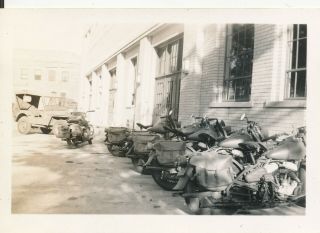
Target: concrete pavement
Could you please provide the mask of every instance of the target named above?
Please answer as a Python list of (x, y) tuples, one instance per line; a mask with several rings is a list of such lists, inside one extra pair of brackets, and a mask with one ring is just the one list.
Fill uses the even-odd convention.
[(12, 213), (34, 213), (41, 214), (45, 213), (102, 214), (187, 214), (187, 209), (182, 198), (178, 197), (173, 197), (171, 192), (164, 191), (156, 184), (150, 176), (139, 174), (132, 170), (131, 159), (114, 157), (107, 152), (106, 146), (102, 143), (103, 139), (102, 133), (95, 138), (92, 145), (85, 143), (76, 148), (58, 139), (53, 135), (34, 134), (28, 135), (21, 135), (14, 132), (13, 147), (14, 145), (12, 185)]
[[(132, 168), (131, 160), (127, 158), (114, 157), (109, 153), (103, 142), (104, 136), (102, 130), (98, 130), (92, 145), (85, 143), (76, 148), (57, 138), (53, 135), (47, 135), (35, 133), (26, 136), (13, 131), (12, 186), (12, 213), (23, 213), (46, 214), (50, 213), (61, 214), (167, 214), (175, 215), (182, 214), (190, 214), (182, 198), (178, 196), (173, 196), (171, 192), (165, 191), (155, 184), (151, 176), (138, 174)], [(296, 206), (291, 207), (245, 211), (239, 211), (232, 214), (275, 215), (303, 215), (306, 209)], [(212, 210), (205, 214), (230, 214), (230, 211)]]

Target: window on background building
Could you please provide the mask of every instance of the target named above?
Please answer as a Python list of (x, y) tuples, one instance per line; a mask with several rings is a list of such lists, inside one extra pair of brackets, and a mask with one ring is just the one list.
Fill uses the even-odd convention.
[(289, 57), (288, 67), (286, 76), (286, 98), (293, 99), (302, 98), (306, 98), (306, 91), (307, 87), (306, 82), (307, 71), (306, 67), (307, 63), (307, 24), (295, 24), (290, 27), (289, 32), (288, 41)]
[(28, 69), (24, 68), (23, 67), (20, 71), (20, 78), (23, 79), (28, 79)]
[(117, 89), (117, 83), (116, 74), (116, 70), (115, 68), (109, 71), (110, 75), (110, 90), (115, 89)]
[(131, 63), (132, 63), (134, 71), (134, 81), (132, 97), (131, 105), (135, 105), (136, 95), (137, 90), (138, 86), (137, 82), (138, 72), (138, 59), (139, 58), (135, 57), (131, 59)]
[(60, 95), (62, 97), (66, 97), (66, 93), (65, 92), (61, 92)]
[(158, 63), (157, 76), (162, 76), (178, 72), (181, 70), (181, 65), (182, 47), (181, 49), (182, 43), (182, 39), (178, 39), (165, 45), (158, 48), (157, 49), (158, 59)]
[(40, 69), (36, 69), (38, 70), (35, 70), (34, 77), (35, 80), (41, 80), (42, 78), (42, 71)]
[(52, 96), (56, 96), (57, 94), (57, 92), (53, 91), (51, 93)]
[(56, 71), (54, 70), (49, 70), (48, 73), (48, 80), (51, 81), (55, 81), (56, 77)]
[(61, 79), (63, 82), (67, 82), (69, 79), (69, 72), (67, 71), (62, 71), (61, 75)]
[(253, 64), (254, 44), (254, 24), (234, 24), (232, 25), (228, 25), (227, 30), (227, 35), (225, 67), (224, 94), (224, 99), (227, 101), (250, 101), (251, 91), (252, 68)]

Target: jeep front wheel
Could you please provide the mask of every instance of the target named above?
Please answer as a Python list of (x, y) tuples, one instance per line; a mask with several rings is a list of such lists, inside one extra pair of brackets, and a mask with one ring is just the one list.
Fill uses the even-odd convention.
[(21, 117), (18, 121), (18, 126), (17, 124), (18, 130), (21, 134), (28, 134), (31, 130), (31, 124), (26, 116)]

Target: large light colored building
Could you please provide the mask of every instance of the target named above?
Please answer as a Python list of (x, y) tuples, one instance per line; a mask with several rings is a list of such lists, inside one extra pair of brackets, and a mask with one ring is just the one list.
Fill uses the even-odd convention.
[[(108, 27), (109, 36), (105, 36), (103, 28), (98, 29), (95, 37), (91, 29), (87, 30), (93, 37), (87, 43), (97, 49), (87, 51), (86, 56), (91, 58), (96, 57), (96, 62), (90, 61), (83, 71), (82, 97), (85, 101), (85, 106), (98, 110), (94, 120), (96, 124), (107, 126), (124, 126), (133, 127), (137, 121), (148, 125), (170, 109), (174, 109), (174, 115), (184, 125), (192, 122), (191, 115), (205, 115), (222, 119), (229, 125), (235, 128), (243, 127), (244, 123), (239, 121), (240, 115), (245, 112), (250, 120), (254, 120), (269, 128), (271, 132), (290, 131), (295, 127), (305, 125), (307, 69), (306, 53), (307, 41), (307, 25), (302, 25), (222, 24), (158, 24), (154, 25), (131, 26), (132, 30), (117, 27), (117, 33)], [(121, 38), (121, 43), (115, 43), (115, 38)], [(126, 33), (131, 36), (123, 38)]]
[(80, 56), (74, 54), (69, 52), (42, 50), (17, 49), (13, 51), (13, 83), (14, 91), (23, 91), (36, 92), (42, 95), (67, 97), (77, 101), (80, 94)]

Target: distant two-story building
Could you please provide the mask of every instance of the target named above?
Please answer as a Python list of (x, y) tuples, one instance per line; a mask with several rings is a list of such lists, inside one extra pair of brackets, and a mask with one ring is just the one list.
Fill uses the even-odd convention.
[(41, 93), (42, 95), (51, 96), (56, 96), (69, 98), (77, 100), (80, 93), (80, 56), (74, 54), (69, 52), (65, 52), (44, 50), (15, 49), (13, 52), (13, 83), (14, 91), (24, 91)]
[(241, 113), (246, 113), (249, 119), (254, 120), (267, 127), (273, 132), (290, 131), (295, 127), (305, 125), (307, 86), (307, 26), (302, 24), (287, 25), (253, 24), (158, 24), (154, 25), (123, 25), (104, 27), (91, 27), (85, 36), (86, 57), (96, 58), (84, 60), (82, 91), (83, 108), (96, 109), (95, 124), (103, 126), (121, 126), (134, 127), (137, 122), (148, 124), (154, 121), (170, 109), (174, 110), (174, 117), (185, 125), (193, 122), (191, 115), (218, 117), (236, 129), (244, 126), (239, 120)]

